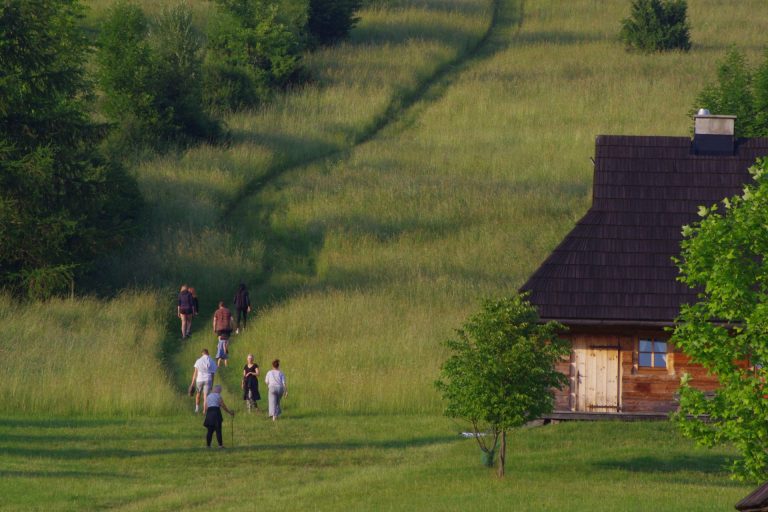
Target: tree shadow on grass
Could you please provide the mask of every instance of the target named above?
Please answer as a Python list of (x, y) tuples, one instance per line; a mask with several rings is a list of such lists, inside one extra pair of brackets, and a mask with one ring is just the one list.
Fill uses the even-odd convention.
[(75, 478), (82, 479), (103, 478), (126, 479), (133, 479), (133, 477), (126, 475), (112, 472), (84, 471), (74, 471), (70, 470), (66, 471), (24, 471), (0, 470), (0, 479), (11, 478), (52, 478), (56, 479), (65, 478)]
[[(335, 451), (346, 452), (360, 450), (378, 449), (383, 450), (399, 450), (447, 444), (460, 440), (455, 436), (431, 436), (408, 439), (390, 439), (371, 441), (362, 441), (354, 440), (342, 442), (278, 443), (266, 443), (239, 445), (228, 450), (286, 453), (291, 452), (302, 453), (308, 451)], [(0, 448), (0, 455), (27, 458), (32, 457), (37, 458), (63, 460), (97, 460), (103, 458), (127, 458), (161, 456), (190, 453), (200, 453), (203, 448), (199, 445), (184, 447), (140, 450), (113, 448), (97, 448), (89, 449), (69, 448), (61, 449), (45, 447), (35, 447), (19, 446)]]
[(123, 419), (105, 418), (25, 418), (0, 418), (0, 428), (8, 427), (11, 428), (66, 428), (70, 429), (75, 428), (96, 428), (108, 426), (122, 426), (128, 424), (128, 420)]
[(608, 41), (614, 41), (617, 39), (598, 33), (579, 32), (567, 31), (549, 31), (527, 32), (523, 31), (514, 37), (510, 44), (512, 46), (543, 45), (551, 45), (564, 46), (594, 43)]
[[(700, 480), (690, 474), (697, 473), (705, 475), (722, 475), (728, 473), (727, 466), (731, 459), (723, 455), (711, 454), (686, 455), (682, 454), (665, 457), (661, 456), (642, 456), (626, 459), (605, 459), (591, 464), (597, 468), (603, 470), (615, 470), (633, 473), (666, 474), (665, 479), (673, 479), (677, 482), (683, 483), (700, 484)], [(729, 481), (718, 484), (725, 487), (740, 487), (744, 485), (734, 481)], [(682, 473), (675, 478), (674, 473)]]

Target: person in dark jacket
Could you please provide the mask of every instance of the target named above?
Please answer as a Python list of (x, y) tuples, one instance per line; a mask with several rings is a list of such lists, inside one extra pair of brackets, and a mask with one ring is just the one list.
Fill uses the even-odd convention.
[(223, 448), (222, 430), (223, 418), (221, 412), (221, 408), (234, 418), (234, 412), (228, 409), (221, 396), (221, 386), (216, 384), (213, 388), (212, 393), (207, 395), (204, 406), (204, 419), (203, 426), (207, 428), (206, 442), (208, 447), (210, 448), (213, 435), (215, 431), (219, 448)]
[(245, 330), (247, 322), (247, 316), (250, 311), (251, 313), (251, 304), (249, 294), (247, 289), (245, 283), (240, 283), (239, 287), (236, 293), (233, 301), (237, 311), (237, 327), (235, 333), (239, 335), (240, 329)]
[(188, 289), (191, 294), (193, 298), (193, 315), (196, 316), (199, 314), (199, 302), (198, 297), (194, 288), (190, 286)]
[(194, 298), (190, 292), (186, 284), (183, 284), (180, 289), (177, 306), (177, 315), (181, 320), (181, 325), (182, 339), (189, 337), (191, 332), (191, 325), (192, 317), (195, 311)]

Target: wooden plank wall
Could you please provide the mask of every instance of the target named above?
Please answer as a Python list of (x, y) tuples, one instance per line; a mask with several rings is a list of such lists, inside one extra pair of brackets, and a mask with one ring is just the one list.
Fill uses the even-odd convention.
[[(718, 386), (716, 377), (708, 374), (704, 368), (691, 362), (687, 355), (669, 346), (667, 369), (639, 368), (637, 364), (637, 340), (642, 337), (654, 337), (658, 339), (665, 339), (669, 336), (662, 331), (654, 332), (641, 331), (627, 334), (626, 332), (618, 334), (600, 333), (576, 333), (565, 336), (575, 343), (583, 343), (596, 346), (621, 346), (620, 370), (621, 384), (620, 406), (622, 412), (670, 412), (677, 408), (676, 396), (682, 375), (687, 372), (693, 376), (692, 385), (704, 391), (715, 391)], [(556, 411), (576, 410), (574, 359), (572, 354), (570, 360), (563, 361), (556, 368), (570, 378), (571, 387), (555, 392)]]

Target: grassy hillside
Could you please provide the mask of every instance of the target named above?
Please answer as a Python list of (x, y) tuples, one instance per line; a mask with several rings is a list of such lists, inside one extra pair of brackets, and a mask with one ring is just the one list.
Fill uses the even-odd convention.
[[(239, 211), (264, 242), (264, 284), (260, 295), (266, 302), (256, 333), (262, 353), (283, 355), (287, 370), (302, 391), (296, 398), (303, 407), (351, 411), (438, 411), (441, 404), (431, 384), (445, 355), (438, 342), (449, 336), (483, 296), (495, 296), (515, 291), (589, 207), (595, 135), (602, 134), (688, 135), (692, 121), (686, 114), (700, 87), (713, 77), (715, 62), (731, 43), (749, 50), (754, 58), (763, 41), (762, 27), (750, 14), (760, 6), (756, 2), (725, 13), (715, 2), (691, 2), (694, 48), (689, 54), (641, 55), (627, 54), (616, 38), (618, 22), (626, 14), (623, 2), (525, 2), (504, 1), (500, 18), (482, 51), (441, 80), (396, 123), (343, 158), (329, 159), (282, 175), (256, 192)], [(736, 17), (742, 20), (740, 30), (730, 30)]]
[[(226, 121), (234, 136), (229, 146), (202, 146), (145, 161), (135, 171), (149, 205), (149, 232), (129, 253), (103, 262), (97, 279), (116, 296), (22, 304), (0, 296), (0, 371), (8, 390), (0, 404), (0, 509), (235, 510), (247, 502), (287, 509), (681, 510), (725, 510), (750, 490), (729, 480), (723, 469), (730, 450), (698, 451), (682, 440), (670, 424), (566, 424), (515, 433), (510, 441), (507, 480), (499, 481), (481, 465), (474, 441), (457, 439), (458, 425), (437, 416), (442, 407), (432, 385), (445, 354), (440, 344), (484, 298), (516, 289), (589, 207), (594, 137), (601, 133), (687, 135), (691, 121), (686, 114), (697, 91), (714, 76), (717, 59), (733, 44), (757, 59), (765, 43), (758, 0), (749, 0), (724, 8), (716, 0), (689, 0), (694, 46), (690, 54), (628, 55), (617, 41), (618, 20), (627, 14), (625, 2), (498, 0), (495, 16), (490, 0), (397, 0), (366, 9), (350, 42), (306, 57), (317, 81), (289, 92), (264, 109), (234, 114)], [(274, 424), (256, 415), (237, 415), (232, 447), (230, 422), (225, 423), (226, 451), (202, 450), (203, 429), (182, 392), (201, 346), (214, 347), (209, 320), (216, 299), (230, 300), (240, 279), (247, 280), (260, 310), (248, 331), (232, 340), (233, 367), (222, 370), (226, 401), (239, 410), (239, 368), (250, 351), (262, 366), (280, 356), (291, 388), (284, 419)], [(181, 344), (171, 308), (180, 282), (196, 285), (203, 307), (192, 340)], [(94, 0), (93, 27), (110, 0)], [(210, 3), (193, 1), (200, 24)]]
[(0, 368), (5, 388), (2, 411), (25, 414), (39, 412), (80, 416), (115, 414), (140, 415), (156, 415), (180, 410), (177, 394), (163, 364), (168, 335), (167, 322), (169, 311), (167, 298), (155, 293), (125, 294), (112, 301), (101, 301), (91, 298), (71, 300), (52, 300), (43, 304), (21, 305), (0, 294), (0, 323), (3, 327), (3, 334), (0, 338)]
[[(306, 63), (317, 81), (281, 97), (263, 109), (234, 114), (226, 120), (233, 137), (230, 144), (219, 146), (200, 146), (180, 154), (170, 154), (142, 163), (135, 171), (148, 205), (149, 233), (126, 254), (103, 262), (96, 275), (101, 287), (117, 290), (126, 285), (159, 290), (155, 292), (131, 294), (139, 306), (124, 304), (122, 297), (105, 302), (105, 310), (126, 310), (126, 323), (137, 323), (157, 310), (158, 295), (169, 304), (161, 306), (164, 315), (172, 310), (174, 291), (182, 281), (194, 284), (200, 295), (204, 318), (195, 321), (196, 329), (205, 324), (205, 332), (198, 332), (169, 365), (179, 390), (202, 346), (216, 345), (208, 330), (210, 315), (218, 298), (230, 299), (241, 278), (250, 282), (264, 273), (264, 241), (256, 235), (259, 227), (243, 225), (242, 214), (231, 214), (233, 208), (261, 183), (301, 163), (329, 155), (340, 158), (357, 143), (375, 134), (435, 75), (463, 56), (485, 34), (491, 18), (488, 0), (466, 0), (462, 2), (403, 2), (393, 7), (362, 11), (362, 20), (351, 42), (306, 56)], [(110, 375), (82, 360), (68, 359), (79, 375), (85, 375), (101, 389), (109, 388)], [(14, 389), (14, 403), (37, 403), (31, 398), (36, 392), (54, 394), (55, 387), (42, 392), (27, 384), (25, 372), (19, 372), (19, 383)], [(110, 337), (110, 344), (128, 350), (136, 343), (127, 330)], [(28, 339), (54, 358), (62, 355), (51, 338)], [(239, 351), (255, 350), (261, 363), (275, 356), (260, 352), (253, 335), (243, 340), (251, 345)], [(44, 315), (47, 304), (18, 306), (31, 317)], [(67, 412), (71, 408), (61, 402), (52, 402), (50, 411)], [(164, 330), (174, 318), (158, 318), (156, 329)], [(232, 227), (244, 228), (246, 236), (234, 236)], [(7, 359), (0, 366), (2, 371), (13, 362)], [(82, 309), (83, 322), (88, 320), (88, 310)], [(0, 410), (12, 410), (7, 401)], [(205, 3), (195, 2), (196, 9), (202, 9)], [(102, 8), (109, 2), (92, 2)]]
[[(228, 146), (204, 146), (144, 162), (135, 170), (149, 203), (149, 233), (125, 256), (105, 262), (98, 279), (116, 290), (127, 284), (159, 291), (103, 302), (103, 311), (124, 311), (127, 324), (138, 324), (158, 311), (158, 299), (172, 303), (173, 291), (182, 281), (195, 285), (202, 298), (203, 316), (195, 321), (198, 334), (170, 362), (179, 390), (200, 347), (215, 344), (207, 325), (216, 300), (230, 298), (239, 279), (250, 283), (261, 312), (248, 333), (233, 342), (233, 356), (239, 365), (249, 351), (263, 364), (275, 357), (282, 357), (300, 409), (356, 412), (439, 411), (440, 404), (431, 384), (445, 355), (440, 344), (484, 296), (501, 295), (517, 288), (589, 206), (593, 140), (600, 133), (688, 134), (690, 122), (686, 114), (698, 89), (715, 74), (715, 62), (732, 43), (756, 58), (763, 43), (761, 26), (751, 14), (760, 4), (748, 1), (723, 11), (715, 1), (690, 2), (694, 46), (690, 54), (628, 55), (616, 40), (617, 20), (626, 15), (622, 3), (500, 1), (495, 19), (488, 0), (412, 0), (366, 10), (349, 43), (309, 55), (305, 61), (318, 81), (286, 94), (264, 109), (235, 114), (226, 120), (234, 137)], [(54, 391), (26, 385), (26, 371), (18, 373), (12, 402), (37, 410), (44, 406), (33, 394), (54, 395)], [(96, 366), (78, 360), (70, 365), (101, 389), (109, 389), (109, 377)], [(59, 358), (53, 337), (29, 335), (22, 339), (32, 350)], [(21, 332), (14, 318), (45, 317), (46, 304), (23, 305), (6, 325)], [(136, 343), (131, 328), (110, 333), (110, 344), (128, 352)], [(92, 312), (74, 306), (71, 313), (88, 325)], [(152, 329), (161, 330), (174, 318), (158, 318)], [(55, 400), (45, 406), (68, 412), (69, 406)], [(225, 382), (236, 389), (239, 372), (232, 372)], [(192, 2), (199, 13), (211, 7), (207, 2)], [(93, 2), (96, 17), (109, 2)], [(162, 367), (154, 365), (156, 382), (163, 382)]]

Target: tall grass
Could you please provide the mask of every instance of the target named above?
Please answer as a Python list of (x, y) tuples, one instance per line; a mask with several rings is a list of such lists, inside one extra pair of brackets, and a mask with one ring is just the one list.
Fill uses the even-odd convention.
[[(218, 298), (229, 300), (240, 278), (252, 284), (260, 313), (246, 333), (234, 339), (231, 351), (238, 367), (248, 351), (263, 365), (280, 356), (291, 386), (291, 404), (304, 410), (336, 410), (345, 413), (439, 411), (441, 404), (431, 385), (446, 354), (440, 345), (476, 306), (480, 297), (507, 294), (521, 284), (589, 206), (594, 136), (603, 133), (687, 135), (691, 124), (686, 114), (699, 88), (714, 77), (717, 58), (734, 44), (756, 59), (764, 43), (757, 0), (724, 9), (715, 0), (690, 2), (693, 51), (649, 56), (626, 53), (616, 37), (619, 19), (627, 15), (625, 3), (584, 0), (526, 2), (502, 0), (496, 27), (480, 53), (466, 57), (488, 27), (492, 13), (487, 0), (404, 0), (365, 10), (350, 42), (306, 56), (316, 82), (285, 93), (269, 106), (227, 118), (233, 141), (225, 146), (204, 146), (144, 162), (135, 172), (149, 204), (147, 236), (129, 254), (106, 262), (98, 277), (116, 290), (128, 283), (163, 290), (185, 281), (197, 287), (204, 308), (193, 339), (173, 359), (177, 384), (183, 383), (200, 348), (214, 345), (208, 318)], [(111, 335), (115, 347), (133, 347), (133, 331), (124, 329)], [(224, 381), (235, 391), (239, 384), (239, 368), (222, 370)], [(140, 319), (159, 309), (160, 294), (145, 302)], [(18, 316), (34, 316), (48, 305), (22, 307)], [(123, 305), (124, 297), (101, 305), (106, 310), (132, 309)], [(112, 382), (94, 367), (93, 382)], [(160, 329), (168, 318), (156, 318)]]
[[(761, 23), (752, 15), (761, 5), (750, 1), (727, 13), (712, 2), (691, 2), (694, 47), (691, 52), (647, 56), (626, 53), (615, 36), (626, 6), (619, 2), (526, 2), (522, 28), (514, 22), (519, 3), (505, 1), (502, 20), (485, 51), (427, 94), (399, 123), (339, 161), (324, 162), (281, 177), (254, 196), (243, 210), (248, 226), (263, 226), (268, 272), (262, 294), (276, 298), (263, 312), (255, 334), (262, 354), (281, 354), (287, 372), (299, 390), (293, 396), (303, 407), (347, 411), (437, 411), (442, 406), (431, 385), (446, 354), (440, 345), (476, 306), (481, 297), (507, 294), (518, 288), (589, 207), (595, 135), (602, 134), (688, 135), (692, 121), (686, 115), (698, 90), (714, 76), (716, 60), (731, 43), (747, 50), (753, 58), (765, 42)], [(740, 30), (728, 30), (739, 18)]]
[(7, 296), (0, 294), (0, 323), (3, 327), (3, 335), (0, 339), (0, 373), (3, 377), (4, 390), (1, 411), (18, 413), (42, 412), (53, 415), (132, 414), (153, 415), (178, 411), (178, 397), (162, 363), (168, 309), (163, 296), (151, 293), (124, 294), (119, 299), (106, 302), (91, 298), (68, 300), (52, 300), (34, 306), (19, 304)]
[[(241, 278), (250, 282), (269, 272), (260, 224), (246, 224), (250, 214), (232, 208), (270, 179), (298, 164), (330, 155), (340, 158), (358, 141), (372, 135), (410, 94), (419, 89), (435, 72), (461, 56), (482, 36), (490, 20), (489, 0), (465, 0), (457, 3), (446, 1), (406, 1), (361, 12), (362, 21), (349, 42), (305, 56), (314, 82), (287, 92), (262, 109), (236, 113), (225, 119), (232, 136), (228, 145), (202, 145), (180, 153), (164, 155), (141, 163), (135, 172), (149, 208), (146, 214), (148, 228), (144, 238), (122, 256), (104, 260), (94, 276), (100, 289), (118, 291), (124, 286), (168, 290), (185, 281), (195, 286), (201, 296), (202, 318), (195, 320), (195, 338), (179, 350), (170, 366), (178, 387), (189, 378), (188, 371), (202, 346), (214, 347), (208, 316), (219, 299), (229, 300)], [(97, 389), (107, 389), (111, 379), (100, 367), (84, 367), (89, 379), (100, 383)], [(109, 341), (118, 351), (135, 343), (130, 335), (116, 331)], [(94, 1), (90, 19), (97, 28), (99, 18), (112, 1)], [(122, 305), (126, 299), (119, 297), (104, 304), (105, 309), (132, 309)], [(25, 314), (33, 315), (47, 307), (44, 303), (23, 306)], [(18, 401), (35, 404), (26, 390), (17, 389)], [(191, 2), (197, 14), (211, 6), (206, 2)], [(145, 300), (147, 312), (157, 310), (156, 298)], [(157, 317), (157, 328), (162, 330), (172, 317)], [(171, 312), (171, 298), (159, 292), (170, 303), (161, 310)], [(168, 333), (176, 335), (175, 324)], [(57, 357), (55, 345), (50, 356)]]

